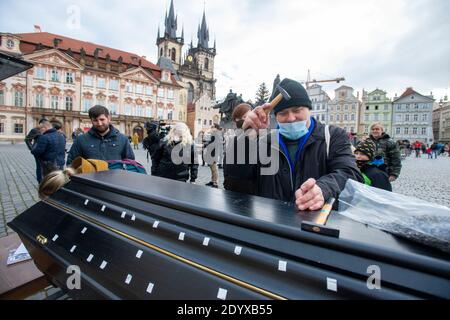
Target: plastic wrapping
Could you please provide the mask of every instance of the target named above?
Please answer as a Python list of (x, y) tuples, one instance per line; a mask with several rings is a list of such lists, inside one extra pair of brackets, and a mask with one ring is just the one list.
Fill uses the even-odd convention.
[(404, 237), (441, 250), (450, 253), (450, 208), (399, 194), (368, 186), (349, 179), (339, 197), (339, 213), (354, 220), (399, 236)]

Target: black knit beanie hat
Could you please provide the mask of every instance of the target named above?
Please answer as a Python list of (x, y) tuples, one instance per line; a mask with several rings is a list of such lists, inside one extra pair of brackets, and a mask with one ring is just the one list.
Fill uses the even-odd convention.
[(369, 139), (367, 139), (365, 140), (360, 142), (357, 146), (355, 150), (356, 151), (358, 151), (368, 156), (370, 161), (373, 160), (375, 153), (376, 146), (375, 146), (374, 142)]
[[(311, 101), (308, 95), (306, 90), (299, 82), (286, 78), (278, 84), (291, 96), (291, 99), (287, 100), (283, 98), (281, 102), (273, 109), (275, 114), (284, 109), (292, 107), (298, 107), (303, 106), (312, 109)], [(278, 90), (276, 90), (276, 94), (279, 94)]]

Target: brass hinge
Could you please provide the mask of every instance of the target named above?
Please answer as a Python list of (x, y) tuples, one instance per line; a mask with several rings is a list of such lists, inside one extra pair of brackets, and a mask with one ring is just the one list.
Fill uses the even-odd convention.
[(38, 235), (36, 238), (36, 239), (41, 245), (45, 245), (47, 242), (47, 238), (42, 235)]

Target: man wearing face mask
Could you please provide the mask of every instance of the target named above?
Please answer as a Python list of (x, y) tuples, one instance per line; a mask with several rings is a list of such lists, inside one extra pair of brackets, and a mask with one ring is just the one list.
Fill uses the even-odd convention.
[[(311, 117), (311, 102), (305, 89), (300, 83), (290, 79), (284, 79), (280, 84), (292, 98), (288, 100), (283, 99), (273, 110), (278, 124), (278, 148), (270, 140), (270, 136), (266, 136), (268, 144), (271, 148), (271, 157), (278, 157), (279, 169), (274, 175), (261, 175), (261, 163), (259, 162), (255, 165), (242, 166), (231, 175), (230, 179), (237, 181), (245, 177), (246, 183), (251, 183), (255, 194), (260, 196), (294, 202), (298, 210), (316, 210), (321, 209), (325, 201), (332, 197), (337, 198), (345, 186), (346, 181), (351, 178), (362, 183), (363, 179), (356, 165), (355, 158), (351, 150), (351, 144), (345, 131), (337, 127), (329, 127), (330, 138), (328, 153), (325, 135), (325, 126)], [(264, 111), (272, 106), (268, 103), (249, 111), (243, 123), (243, 129), (269, 129), (269, 116)]]
[(111, 117), (107, 108), (103, 106), (97, 105), (89, 109), (89, 116), (93, 126), (86, 134), (81, 135), (76, 139), (71, 148), (68, 155), (66, 164), (69, 166), (75, 158), (80, 156), (86, 159), (109, 160), (122, 160), (127, 159), (134, 160), (135, 157), (128, 138), (110, 124)]

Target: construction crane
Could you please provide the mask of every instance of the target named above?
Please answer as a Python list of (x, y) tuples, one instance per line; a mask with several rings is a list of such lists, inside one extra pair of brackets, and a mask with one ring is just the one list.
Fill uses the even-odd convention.
[(319, 83), (335, 82), (340, 83), (341, 81), (345, 81), (345, 79), (344, 77), (340, 77), (332, 79), (324, 79), (320, 80), (312, 79), (311, 81), (310, 70), (308, 70), (308, 73), (307, 80), (300, 83), (305, 84), (307, 89), (310, 87), (310, 84)]

